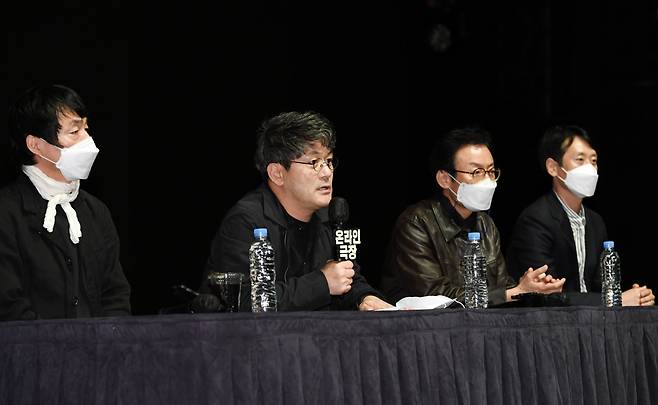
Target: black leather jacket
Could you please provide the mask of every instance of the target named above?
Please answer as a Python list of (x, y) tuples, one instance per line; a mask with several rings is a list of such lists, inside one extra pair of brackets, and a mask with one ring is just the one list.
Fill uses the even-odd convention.
[(425, 200), (409, 207), (400, 215), (395, 225), (388, 250), (381, 282), (381, 289), (393, 303), (406, 296), (442, 295), (461, 300), (464, 296), (464, 283), (459, 264), (464, 247), (468, 243), (467, 231), (479, 231), (482, 236), (482, 245), (486, 256), (489, 291), (489, 300), (491, 305), (502, 304), (506, 299), (506, 289), (516, 285), (513, 279), (508, 275), (501, 250), (499, 233), (490, 216), (483, 212), (475, 213), (474, 229), (465, 229), (460, 226), (448, 214), (448, 208), (440, 203), (441, 197), (437, 200)]

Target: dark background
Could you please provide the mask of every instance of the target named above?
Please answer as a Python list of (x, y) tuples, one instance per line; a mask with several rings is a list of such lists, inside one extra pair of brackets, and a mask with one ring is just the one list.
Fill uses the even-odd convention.
[[(585, 202), (605, 217), (610, 238), (615, 240), (622, 257), (624, 288), (635, 280), (658, 289), (654, 252), (657, 167), (654, 147), (658, 126), (658, 7), (655, 0), (564, 2), (539, 1), (515, 6), (485, 1), (407, 1), (347, 2), (242, 1), (232, 5), (186, 3), (178, 6), (113, 0), (91, 7), (68, 0), (41, 7), (29, 6), (8, 20), (7, 103), (33, 84), (55, 82), (78, 90), (90, 110), (90, 131), (101, 151), (84, 188), (105, 201), (112, 211), (122, 242), (122, 263), (133, 288), (133, 313), (146, 315), (174, 302), (169, 288), (178, 282), (197, 288), (211, 241), (223, 215), (237, 199), (260, 182), (252, 163), (257, 124), (280, 111), (315, 109), (336, 123), (341, 164), (335, 175), (335, 195), (349, 199), (353, 225), (362, 228), (361, 259), (365, 274), (375, 285), (393, 221), (404, 207), (433, 193), (433, 177), (425, 170), (428, 149), (437, 133), (472, 122), (490, 130), (495, 138), (494, 158), (503, 171), (491, 211), (505, 243), (518, 212), (550, 187), (535, 157), (535, 144), (548, 124), (577, 124), (586, 128), (597, 142), (600, 159), (600, 178), (596, 195)], [(2, 136), (0, 183), (5, 185), (14, 175), (8, 160), (6, 136)]]

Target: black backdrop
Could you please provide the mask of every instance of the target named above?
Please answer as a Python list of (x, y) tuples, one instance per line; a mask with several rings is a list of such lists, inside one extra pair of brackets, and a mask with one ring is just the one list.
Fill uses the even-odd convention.
[[(495, 140), (494, 158), (503, 171), (491, 212), (505, 241), (520, 210), (550, 187), (535, 158), (535, 144), (543, 129), (551, 123), (574, 123), (584, 126), (598, 142), (601, 176), (596, 196), (586, 202), (603, 215), (622, 256), (624, 284), (639, 280), (658, 289), (653, 253), (656, 225), (654, 138), (658, 131), (658, 8), (655, 0), (639, 0), (623, 7), (619, 1), (593, 1), (586, 4), (554, 4), (548, 0), (510, 7), (499, 2), (446, 0), (345, 2), (255, 1), (223, 6), (210, 2), (172, 6), (115, 0), (91, 7), (67, 0), (43, 7), (29, 6), (9, 19), (7, 102), (34, 83), (57, 82), (76, 89), (89, 105), (91, 132), (102, 151), (84, 187), (107, 203), (112, 212), (122, 241), (122, 263), (133, 288), (133, 312), (146, 315), (173, 303), (169, 287), (180, 282), (197, 288), (211, 239), (228, 207), (260, 181), (251, 161), (259, 121), (280, 111), (313, 109), (327, 115), (337, 126), (341, 166), (335, 177), (335, 194), (349, 199), (353, 225), (362, 228), (361, 260), (366, 275), (377, 285), (382, 257), (394, 219), (405, 206), (433, 193), (432, 177), (425, 171), (427, 152), (436, 134), (459, 125), (477, 123), (491, 130)], [(3, 135), (0, 180), (3, 185), (13, 176)]]

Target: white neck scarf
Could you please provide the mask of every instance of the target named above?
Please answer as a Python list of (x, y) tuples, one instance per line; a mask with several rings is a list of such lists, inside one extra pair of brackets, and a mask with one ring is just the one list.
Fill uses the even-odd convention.
[(48, 202), (43, 224), (45, 229), (52, 233), (54, 228), (56, 213), (56, 206), (61, 205), (69, 224), (69, 234), (71, 241), (75, 244), (79, 243), (79, 239), (82, 235), (81, 228), (76, 212), (70, 203), (76, 199), (79, 191), (80, 181), (78, 180), (69, 183), (59, 182), (49, 177), (34, 165), (23, 165), (22, 170), (28, 177), (43, 199), (47, 200)]

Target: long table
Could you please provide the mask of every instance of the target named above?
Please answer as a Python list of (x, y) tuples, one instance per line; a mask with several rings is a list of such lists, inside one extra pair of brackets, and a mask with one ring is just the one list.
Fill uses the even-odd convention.
[(370, 312), (295, 312), (268, 314), (235, 313), (229, 314), (171, 315), (0, 323), (0, 404), (429, 404), (588, 404), (658, 404), (658, 308), (636, 308), (558, 307), (474, 310), (450, 309), (424, 311)]

